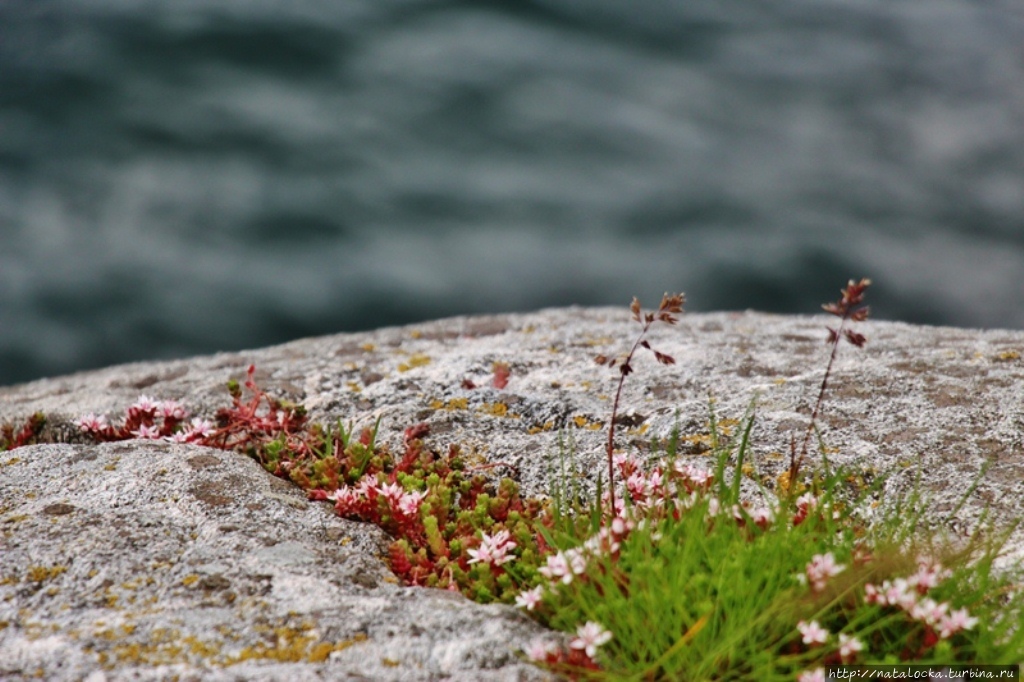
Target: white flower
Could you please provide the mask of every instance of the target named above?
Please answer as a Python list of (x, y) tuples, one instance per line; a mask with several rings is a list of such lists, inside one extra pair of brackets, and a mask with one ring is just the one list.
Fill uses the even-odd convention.
[(770, 524), (774, 518), (774, 513), (769, 507), (759, 507), (753, 511), (750, 515), (755, 524), (761, 527), (764, 527)]
[(98, 416), (92, 413), (88, 413), (82, 417), (76, 422), (80, 430), (85, 433), (96, 433), (105, 430), (108, 426), (106, 417), (103, 414)]
[(143, 414), (153, 416), (159, 408), (159, 404), (147, 395), (140, 395), (136, 402), (128, 408), (129, 415), (134, 415)]
[(796, 503), (797, 507), (811, 508), (815, 507), (818, 502), (817, 498), (810, 492), (806, 492), (797, 498)]
[(535, 609), (538, 604), (542, 601), (542, 587), (538, 585), (532, 589), (520, 593), (515, 599), (515, 606), (531, 611)]
[(962, 608), (951, 612), (942, 619), (939, 625), (940, 629), (939, 636), (945, 640), (960, 630), (971, 629), (978, 623), (978, 618), (970, 616), (966, 608)]
[(797, 628), (801, 635), (803, 643), (808, 645), (823, 644), (827, 641), (829, 634), (828, 630), (824, 629), (816, 620), (811, 622), (799, 621)]
[(188, 433), (189, 438), (195, 439), (208, 437), (214, 429), (213, 424), (207, 420), (196, 417), (191, 420), (191, 427)]
[(547, 659), (548, 655), (557, 652), (557, 647), (552, 643), (539, 639), (535, 639), (525, 648), (525, 653), (530, 660), (537, 661), (543, 661)]
[(827, 553), (814, 555), (806, 567), (806, 572), (808, 580), (815, 591), (819, 592), (823, 590), (828, 579), (836, 575), (845, 570), (845, 566), (835, 562), (834, 555), (830, 552)]
[(598, 623), (589, 620), (588, 622), (577, 628), (577, 637), (570, 642), (570, 647), (577, 650), (582, 649), (592, 660), (596, 654), (597, 647), (601, 646), (611, 640), (613, 634), (605, 629)]
[(509, 531), (503, 530), (493, 536), (483, 533), (480, 548), (466, 550), (470, 557), (469, 563), (486, 563), (499, 566), (515, 558), (507, 553), (518, 545), (511, 538)]
[(424, 491), (419, 491), (415, 492), (408, 492), (402, 495), (398, 502), (397, 507), (400, 513), (407, 517), (413, 517), (418, 514), (421, 502), (427, 493)]
[(547, 557), (547, 565), (538, 569), (539, 573), (550, 580), (555, 580), (560, 578), (564, 584), (569, 584), (572, 580), (572, 573), (564, 555), (561, 552)]
[(572, 548), (574, 549), (565, 550), (564, 554), (569, 567), (574, 575), (579, 575), (585, 572), (587, 567), (586, 558), (583, 551), (578, 548)]
[(149, 426), (143, 424), (136, 430), (132, 432), (132, 435), (140, 439), (160, 439), (160, 431), (155, 425)]
[(945, 618), (949, 605), (948, 603), (938, 603), (930, 598), (925, 598), (915, 604), (909, 611), (910, 615), (915, 619), (923, 622), (931, 626), (936, 626)]
[(859, 652), (863, 650), (863, 644), (855, 637), (840, 633), (839, 636), (839, 652), (841, 659), (845, 662), (854, 657)]
[(169, 418), (180, 421), (186, 418), (187, 414), (186, 408), (176, 401), (172, 400), (166, 400), (159, 404), (159, 409), (164, 418)]
[(397, 504), (405, 493), (404, 489), (397, 483), (390, 483), (392, 484), (381, 485), (377, 487), (379, 493), (385, 497), (393, 504)]
[(710, 497), (708, 503), (708, 515), (713, 517), (718, 515), (720, 511), (720, 503), (717, 497)]

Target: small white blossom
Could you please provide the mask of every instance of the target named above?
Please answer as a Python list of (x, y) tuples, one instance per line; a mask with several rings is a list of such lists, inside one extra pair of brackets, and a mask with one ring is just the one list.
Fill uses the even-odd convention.
[(824, 628), (815, 620), (810, 622), (802, 621), (799, 622), (797, 628), (801, 635), (803, 643), (808, 645), (823, 644), (827, 641), (829, 634), (828, 630)]
[(538, 604), (542, 601), (542, 586), (537, 586), (532, 589), (521, 592), (515, 599), (515, 606), (531, 611), (535, 609)]
[(577, 628), (577, 637), (570, 642), (570, 647), (577, 650), (582, 649), (592, 659), (595, 657), (597, 648), (610, 641), (612, 637), (612, 633), (605, 629), (598, 623), (589, 620), (588, 622)]

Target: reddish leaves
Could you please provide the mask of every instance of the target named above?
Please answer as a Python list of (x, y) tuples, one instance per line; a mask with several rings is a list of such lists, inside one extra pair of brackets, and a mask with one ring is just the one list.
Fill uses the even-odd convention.
[(507, 386), (509, 377), (511, 376), (510, 366), (506, 363), (502, 362), (495, 362), (493, 366), (493, 374), (492, 385), (498, 389), (503, 389)]
[(821, 307), (827, 312), (841, 318), (844, 322), (840, 326), (839, 330), (828, 327), (829, 334), (826, 343), (831, 344), (838, 343), (840, 336), (846, 338), (848, 342), (857, 347), (863, 347), (867, 339), (861, 334), (848, 330), (843, 330), (843, 325), (846, 321), (857, 322), (867, 320), (870, 310), (868, 306), (862, 306), (866, 289), (871, 283), (871, 279), (863, 278), (858, 282), (849, 279), (848, 286), (841, 290), (842, 297), (837, 302), (824, 304)]
[(27, 419), (21, 428), (16, 433), (13, 425), (4, 425), (0, 434), (0, 451), (9, 450), (35, 443), (45, 424), (47, 418), (41, 413), (36, 413)]

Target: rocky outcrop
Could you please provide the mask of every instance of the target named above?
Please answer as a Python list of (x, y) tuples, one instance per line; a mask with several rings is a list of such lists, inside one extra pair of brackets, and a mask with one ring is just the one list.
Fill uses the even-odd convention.
[[(0, 422), (16, 422), (39, 410), (47, 415), (49, 444), (0, 453), (0, 676), (42, 674), (45, 679), (345, 679), (528, 679), (539, 676), (513, 653), (542, 630), (510, 607), (480, 606), (451, 593), (399, 586), (380, 558), (386, 539), (375, 527), (348, 522), (240, 455), (186, 445), (139, 440), (99, 446), (83, 443), (73, 421), (89, 411), (117, 417), (141, 394), (182, 401), (196, 414), (209, 416), (229, 402), (224, 384), (255, 363), (257, 380), (268, 392), (305, 404), (314, 420), (369, 425), (381, 419), (381, 436), (398, 447), (404, 427), (427, 421), (434, 445), (459, 442), (483, 461), (506, 463), (530, 495), (548, 492), (562, 456), (571, 456), (592, 483), (603, 469), (603, 444), (617, 375), (593, 363), (594, 355), (624, 353), (638, 330), (625, 309), (568, 309), (517, 315), (456, 318), (405, 327), (303, 340), (266, 349), (165, 362), (133, 364), (0, 389)], [(890, 493), (920, 477), (938, 521), (966, 494), (968, 502), (950, 522), (956, 530), (973, 525), (986, 505), (1000, 521), (1019, 517), (1024, 496), (1024, 333), (923, 327), (870, 321), (857, 327), (870, 339), (866, 348), (841, 347), (819, 427), (831, 461), (866, 471), (893, 471)], [(802, 436), (827, 360), (825, 318), (719, 313), (684, 316), (677, 327), (654, 327), (650, 342), (678, 362), (666, 368), (641, 355), (623, 393), (619, 444), (656, 456), (649, 444), (679, 427), (686, 456), (704, 459), (711, 400), (724, 431), (756, 405), (752, 452), (758, 475), (770, 481), (785, 468), (791, 441)], [(507, 384), (494, 386), (494, 363), (509, 365)]]

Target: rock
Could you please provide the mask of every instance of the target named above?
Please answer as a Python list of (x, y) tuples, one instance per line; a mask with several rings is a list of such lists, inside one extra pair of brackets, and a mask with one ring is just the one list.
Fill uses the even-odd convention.
[(517, 659), (512, 651), (543, 631), (535, 624), (509, 607), (481, 606), (446, 591), (401, 587), (379, 558), (388, 541), (377, 528), (340, 519), (326, 504), (308, 502), (304, 493), (289, 483), (266, 474), (255, 462), (235, 453), (167, 443), (138, 441), (99, 445), (43, 445), (15, 451), (2, 458), (3, 531), (0, 616), (0, 679), (37, 678), (49, 680), (170, 680), (284, 680), (355, 679), (379, 680), (480, 679), (481, 673), (498, 680), (540, 679), (540, 674)]
[[(41, 672), (46, 679), (164, 679), (319, 679), (348, 674), (354, 679), (530, 679), (539, 675), (512, 652), (544, 631), (509, 607), (476, 605), (454, 594), (398, 586), (379, 556), (387, 538), (375, 528), (343, 520), (239, 454), (141, 440), (98, 446), (84, 443), (73, 421), (89, 411), (119, 419), (139, 394), (184, 402), (195, 414), (209, 416), (230, 402), (224, 384), (255, 362), (260, 387), (307, 406), (314, 421), (368, 426), (381, 419), (380, 436), (398, 448), (404, 427), (427, 421), (435, 447), (457, 441), (484, 461), (504, 463), (529, 495), (549, 493), (562, 460), (575, 463), (590, 486), (605, 469), (603, 450), (618, 374), (593, 363), (595, 354), (618, 355), (629, 349), (639, 328), (624, 308), (551, 309), (531, 314), (455, 318), (397, 328), (302, 340), (270, 348), (175, 361), (131, 364), (0, 389), (0, 422), (16, 422), (39, 410), (49, 417), (46, 435), (57, 443), (0, 453), (0, 676)], [(959, 532), (974, 526), (986, 505), (1001, 522), (1019, 518), (1024, 498), (1024, 416), (1024, 332), (940, 328), (874, 321), (856, 325), (868, 338), (867, 348), (840, 347), (818, 424), (831, 461), (864, 472), (893, 471), (886, 494), (907, 489), (919, 472), (935, 518)], [(678, 326), (654, 325), (650, 344), (675, 357), (676, 365), (659, 366), (649, 354), (638, 355), (622, 396), (617, 444), (651, 454), (650, 442), (679, 429), (688, 458), (704, 462), (711, 398), (723, 431), (737, 432), (736, 420), (757, 404), (751, 452), (759, 474), (769, 483), (787, 467), (791, 441), (802, 439), (828, 359), (825, 326), (835, 318), (718, 313), (683, 316)], [(494, 363), (508, 363), (510, 374), (503, 389), (493, 386)], [(945, 518), (964, 494), (968, 499), (955, 518)], [(1019, 540), (1011, 558), (1023, 555)]]

